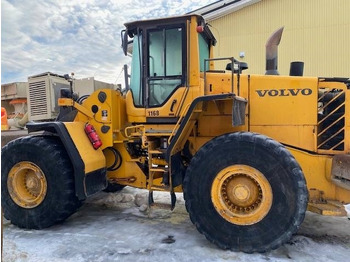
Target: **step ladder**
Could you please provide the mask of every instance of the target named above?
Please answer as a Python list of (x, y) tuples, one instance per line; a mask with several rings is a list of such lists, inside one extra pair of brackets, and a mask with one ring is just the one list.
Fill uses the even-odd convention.
[[(171, 176), (169, 173), (169, 169), (166, 162), (164, 156), (167, 150), (163, 149), (152, 149), (148, 151), (149, 170), (148, 187), (149, 191), (148, 204), (149, 209), (153, 208), (153, 207), (173, 210), (175, 206), (176, 200), (176, 196), (173, 190), (172, 185)], [(170, 204), (159, 203), (155, 203), (153, 196), (153, 191), (162, 191), (170, 193), (171, 200)], [(154, 185), (154, 179), (162, 179), (161, 185)]]

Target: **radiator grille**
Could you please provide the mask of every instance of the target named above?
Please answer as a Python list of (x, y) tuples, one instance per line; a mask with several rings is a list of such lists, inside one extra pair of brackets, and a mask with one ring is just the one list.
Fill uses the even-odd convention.
[(344, 90), (320, 88), (319, 91), (318, 106), (318, 149), (324, 150), (343, 151), (345, 147), (344, 143), (345, 131), (345, 92)]
[(33, 82), (29, 83), (29, 95), (30, 111), (30, 115), (33, 116), (45, 115), (48, 114), (48, 109), (47, 111), (48, 105), (46, 87), (45, 81), (36, 81), (38, 82)]

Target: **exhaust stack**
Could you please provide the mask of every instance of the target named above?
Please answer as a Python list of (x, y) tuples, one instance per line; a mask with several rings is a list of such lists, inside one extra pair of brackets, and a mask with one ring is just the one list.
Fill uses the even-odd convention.
[(266, 70), (265, 75), (279, 75), (279, 73), (277, 69), (278, 61), (278, 46), (280, 42), (284, 27), (281, 27), (272, 34), (268, 40), (266, 44)]
[(304, 64), (304, 62), (298, 61), (293, 61), (295, 62), (291, 62), (290, 69), (290, 74), (288, 75), (293, 76), (303, 76)]

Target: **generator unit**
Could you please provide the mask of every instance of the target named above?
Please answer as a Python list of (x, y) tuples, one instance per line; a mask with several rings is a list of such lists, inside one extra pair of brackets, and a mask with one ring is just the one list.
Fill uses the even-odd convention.
[(69, 83), (63, 76), (49, 72), (44, 73), (28, 77), (28, 91), (27, 95), (28, 107), (28, 113), (29, 121), (51, 120), (56, 118), (59, 112), (59, 107), (57, 101), (60, 96), (60, 90), (63, 88), (69, 88)]
[[(27, 97), (28, 103), (29, 121), (52, 120), (56, 118), (59, 112), (59, 107), (57, 102), (60, 95), (60, 90), (64, 88), (70, 88), (70, 85), (64, 76), (49, 72), (44, 73), (28, 77), (28, 84), (29, 88)], [(99, 89), (114, 89), (115, 85), (95, 80), (93, 76), (88, 78), (78, 79), (74, 79), (73, 88), (74, 92), (81, 97), (87, 96)]]

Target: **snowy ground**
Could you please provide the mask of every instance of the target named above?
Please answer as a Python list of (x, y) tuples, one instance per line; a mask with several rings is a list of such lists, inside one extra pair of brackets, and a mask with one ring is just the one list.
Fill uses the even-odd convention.
[[(3, 251), (3, 261), (50, 262), (70, 261), (74, 262), (87, 261), (133, 261), (243, 261), (349, 261), (350, 253), (350, 220), (344, 217), (324, 217), (308, 212), (300, 230), (288, 243), (276, 250), (263, 254), (247, 254), (221, 250), (206, 240), (195, 228), (190, 221), (184, 206), (184, 202), (181, 194), (178, 195), (177, 206), (173, 212), (157, 209), (148, 214), (142, 211), (147, 198), (146, 191), (134, 189), (126, 187), (120, 193), (100, 193), (88, 199), (81, 209), (64, 223), (44, 230), (23, 230), (11, 225), (8, 221), (4, 220)], [(168, 200), (167, 194), (155, 194), (155, 202)]]

